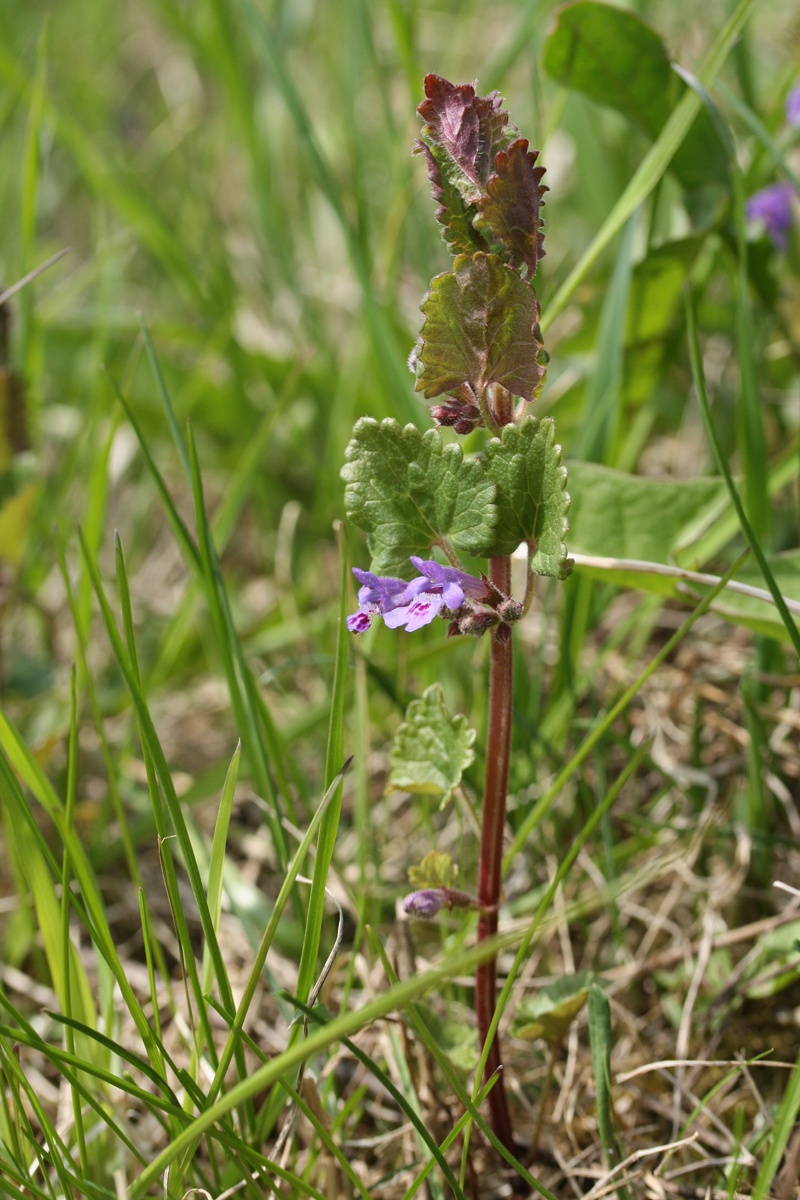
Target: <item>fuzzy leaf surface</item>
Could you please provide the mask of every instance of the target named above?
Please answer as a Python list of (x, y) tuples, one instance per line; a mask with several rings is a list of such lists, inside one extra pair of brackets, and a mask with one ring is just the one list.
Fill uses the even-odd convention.
[(561, 463), (561, 447), (555, 443), (555, 427), (552, 419), (528, 417), (519, 426), (509, 425), (503, 429), (501, 437), (490, 440), (486, 447), (487, 476), (496, 484), (496, 502), (498, 513), (497, 535), (490, 552), (492, 556), (510, 554), (524, 540), (532, 550), (531, 570), (538, 574), (563, 579), (570, 573), (571, 567), (564, 539), (569, 529), (567, 515), (571, 499), (566, 490), (567, 470)]
[[(597, 102), (616, 109), (654, 141), (658, 136), (671, 113), (687, 86), (672, 69), (664, 43), (658, 34), (633, 13), (614, 6), (587, 0), (580, 0), (561, 9), (556, 24), (545, 45), (543, 64), (547, 73), (566, 86), (582, 92)], [(694, 189), (709, 184), (728, 185), (728, 154), (707, 109), (703, 107), (674, 158), (670, 168), (686, 189)]]
[(496, 518), (494, 488), (477, 460), (465, 461), (460, 444), (443, 445), (440, 433), (433, 428), (423, 434), (413, 425), (402, 427), (393, 418), (379, 422), (371, 418), (361, 418), (354, 427), (354, 435), (348, 446), (342, 476), (346, 483), (345, 504), (349, 520), (367, 532), (374, 573), (409, 577), (409, 555), (425, 555), (445, 538), (457, 549), (477, 556), (491, 540)]
[(435, 144), (431, 147), (421, 140), (416, 142), (413, 152), (424, 156), (433, 197), (438, 206), (435, 213), (436, 220), (442, 227), (442, 236), (452, 255), (469, 254), (482, 250), (488, 250), (488, 245), (473, 223), (477, 213), (475, 203), (465, 199), (458, 185), (458, 177), (449, 158), (441, 147)]
[(544, 193), (550, 189), (541, 183), (545, 168), (535, 166), (539, 151), (528, 151), (528, 139), (521, 138), (514, 141), (507, 151), (499, 151), (495, 159), (495, 171), (487, 182), (486, 194), (477, 202), (478, 214), (476, 224), (492, 243), (499, 243), (507, 253), (509, 266), (516, 268), (526, 265), (529, 278), (533, 276), (538, 262), (544, 255), (541, 210)]
[(458, 866), (453, 861), (450, 855), (444, 852), (432, 851), (423, 857), (420, 864), (408, 868), (408, 878), (412, 886), (416, 888), (454, 888), (458, 877)]
[(476, 95), (474, 86), (469, 84), (455, 85), (434, 74), (428, 74), (424, 83), (426, 99), (416, 110), (425, 122), (421, 139), (430, 146), (439, 145), (457, 168), (462, 193), (466, 199), (476, 200), (484, 192), (497, 152), (506, 148), (514, 141), (518, 131), (509, 124), (508, 114), (502, 106), (502, 99), (496, 91), (484, 97)]
[(529, 285), (494, 255), (478, 253), (472, 256), (462, 255), (456, 259), (453, 271), (436, 276), (421, 306), (423, 321), (417, 350), (416, 389), (429, 399), (454, 390), (466, 383), (479, 390), (491, 383), (498, 383), (515, 395), (531, 402), (543, 386), (546, 364), (539, 322), (540, 310), (535, 294)]
[(390, 753), (388, 787), (408, 792), (442, 797), (443, 804), (459, 784), (464, 770), (470, 766), (474, 758), (473, 747), (476, 735), (464, 715), (451, 716), (445, 705), (441, 686), (436, 684), (428, 688), (419, 699), (409, 704), (404, 721), (397, 731)]

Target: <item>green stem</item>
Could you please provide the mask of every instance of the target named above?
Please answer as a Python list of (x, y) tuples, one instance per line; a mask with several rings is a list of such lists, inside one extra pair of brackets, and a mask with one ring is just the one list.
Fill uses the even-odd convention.
[[(478, 925), (478, 943), (497, 933), (502, 874), (503, 841), (511, 739), (513, 664), (511, 641), (507, 637), (509, 626), (501, 626), (491, 634), (489, 713), (478, 888), (478, 902), (482, 909)], [(496, 1005), (496, 957), (478, 967), (476, 975), (476, 1017), (482, 1045), (486, 1042)], [(502, 1072), (488, 1097), (492, 1130), (504, 1146), (513, 1152), (515, 1145), (503, 1077)], [(511, 588), (511, 558), (505, 556), (489, 559), (489, 579), (505, 595), (509, 595)], [(495, 1035), (486, 1059), (484, 1077), (486, 1081), (502, 1067), (499, 1040)]]

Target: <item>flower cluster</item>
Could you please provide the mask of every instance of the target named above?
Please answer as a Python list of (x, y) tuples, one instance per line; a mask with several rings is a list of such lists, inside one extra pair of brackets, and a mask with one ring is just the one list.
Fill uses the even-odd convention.
[(444, 609), (452, 613), (457, 612), (469, 601), (485, 602), (493, 598), (493, 590), (486, 579), (477, 578), (455, 568), (442, 566), (434, 560), (423, 560), (415, 555), (409, 559), (419, 573), (411, 582), (397, 578), (378, 575), (353, 567), (353, 573), (362, 585), (358, 594), (359, 609), (347, 618), (347, 627), (351, 632), (359, 633), (369, 629), (373, 616), (380, 615), (389, 628), (405, 627), (411, 633), (430, 622)]

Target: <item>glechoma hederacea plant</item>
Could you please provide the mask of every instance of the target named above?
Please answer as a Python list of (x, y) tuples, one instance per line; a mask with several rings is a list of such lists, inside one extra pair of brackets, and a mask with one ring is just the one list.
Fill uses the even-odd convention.
[[(406, 899), (406, 911), (416, 917), (431, 917), (442, 907), (478, 907), (478, 940), (487, 939), (497, 931), (512, 715), (512, 630), (530, 606), (536, 575), (565, 579), (570, 569), (565, 543), (569, 498), (552, 420), (533, 417), (528, 410), (544, 385), (547, 360), (539, 324), (540, 310), (532, 279), (544, 254), (541, 209), (546, 191), (537, 155), (511, 124), (497, 92), (481, 97), (470, 84), (455, 85), (429, 74), (419, 112), (425, 123), (415, 149), (425, 160), (444, 240), (455, 259), (452, 270), (435, 277), (421, 307), (424, 321), (409, 363), (435, 422), (462, 436), (482, 427), (489, 436), (480, 452), (466, 457), (458, 441), (446, 445), (439, 430), (364, 418), (357, 422), (343, 471), (348, 516), (368, 534), (371, 570), (353, 569), (360, 585), (358, 610), (347, 621), (352, 632), (363, 632), (377, 615), (390, 627), (413, 631), (441, 616), (449, 621), (449, 635), (490, 636), (489, 710), (477, 898), (431, 883)], [(496, 962), (492, 958), (477, 970), (475, 1002), (480, 1039), (485, 1044), (496, 1003)], [(510, 1150), (515, 1143), (501, 1074), (488, 1096), (494, 1132)], [(527, 548), (526, 586), (519, 601), (511, 596), (511, 555), (523, 543)], [(478, 577), (464, 572), (457, 552), (488, 560), (488, 569)], [(502, 1063), (496, 1037), (485, 1061), (487, 1080)], [(448, 565), (427, 556), (435, 547)], [(410, 563), (418, 574), (407, 579)]]

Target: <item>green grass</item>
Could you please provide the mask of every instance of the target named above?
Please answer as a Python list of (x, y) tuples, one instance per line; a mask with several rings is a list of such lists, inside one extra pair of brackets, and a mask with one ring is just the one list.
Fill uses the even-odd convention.
[[(549, 2), (156, 0), (137, 5), (5, 3), (0, 9), (0, 292), (67, 245), (71, 252), (11, 298), (7, 362), (25, 390), (27, 447), (8, 440), (8, 376), (0, 387), (0, 1197), (245, 1195), (433, 1197), (498, 1193), (504, 1157), (488, 1127), (469, 1029), (474, 918), (411, 925), (395, 916), (410, 867), (435, 846), (457, 859), (464, 887), (473, 886), (485, 716), (486, 646), (424, 630), (407, 640), (381, 628), (356, 641), (343, 632), (352, 563), (367, 565), (364, 542), (344, 527), (340, 469), (354, 419), (363, 414), (428, 424), (405, 365), (431, 275), (448, 268), (420, 160), (410, 156), (425, 71), (498, 88), (550, 171), (540, 289), (551, 376), (536, 410), (554, 414), (566, 464), (581, 458), (645, 475), (724, 476), (731, 500), (686, 542), (700, 557), (679, 563), (723, 578), (749, 544), (756, 560), (741, 575), (791, 599), (798, 543), (798, 237), (778, 256), (744, 224), (744, 197), (796, 167), (797, 137), (783, 122), (783, 96), (794, 80), (788, 17), (769, 0), (693, 10), (656, 1), (633, 6), (698, 78), (652, 142), (616, 114), (556, 85), (540, 68), (555, 5)], [(500, 952), (500, 1029), (518, 1138), (531, 1140), (551, 1054), (507, 1032), (519, 998), (565, 972), (594, 971), (604, 1036), (592, 1043), (585, 1011), (559, 1051), (536, 1162), (516, 1164), (536, 1193), (560, 1199), (607, 1185), (638, 1196), (644, 1169), (715, 1196), (789, 1196), (780, 1174), (798, 1108), (795, 1040), (778, 1015), (796, 1006), (800, 981), (791, 903), (771, 882), (797, 880), (797, 623), (784, 607), (749, 629), (722, 616), (709, 588), (644, 597), (578, 572), (564, 585), (543, 584), (516, 642), (515, 724)], [(434, 682), (477, 729), (476, 761), (448, 808), (384, 790), (390, 743), (407, 704)], [(668, 164), (706, 91), (734, 141), (730, 207), (691, 229)], [(342, 909), (342, 943), (313, 1010), (306, 1007), (338, 930), (328, 888)], [(677, 1077), (666, 1066), (688, 1021), (688, 1053)], [(274, 1151), (292, 1105), (299, 1115), (280, 1158)], [(689, 337), (680, 294), (684, 276), (690, 285)], [(466, 1034), (457, 1052), (435, 1032)]]

